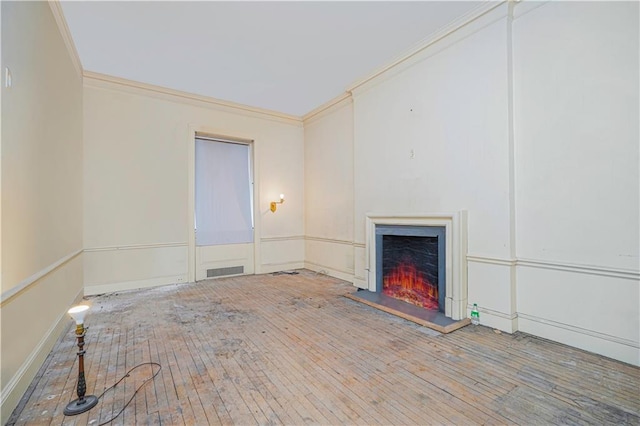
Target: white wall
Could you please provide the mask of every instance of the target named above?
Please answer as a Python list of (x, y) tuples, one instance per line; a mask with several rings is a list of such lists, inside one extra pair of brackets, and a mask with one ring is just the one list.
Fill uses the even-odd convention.
[[(640, 324), (639, 245), (640, 228), (638, 3), (628, 2), (526, 2), (505, 4), (435, 42), (391, 68), (353, 88), (353, 153), (348, 149), (348, 118), (336, 111), (305, 124), (307, 264), (322, 264), (335, 276), (345, 256), (335, 240), (353, 235), (353, 284), (365, 288), (365, 214), (416, 214), (468, 210), (468, 302), (479, 304), (483, 324), (510, 332), (522, 330), (640, 366)], [(338, 187), (336, 180), (348, 175), (347, 164), (353, 158), (353, 229), (344, 229), (338, 238), (339, 225), (333, 213), (322, 210), (328, 195)], [(327, 176), (322, 175), (322, 164), (329, 163)], [(325, 231), (326, 242), (315, 236)], [(347, 199), (338, 195), (338, 205)]]
[(306, 249), (305, 266), (313, 271), (323, 272), (347, 280), (352, 280), (354, 272), (353, 245), (353, 110), (351, 99), (348, 98), (304, 121), (305, 159), (305, 243)]
[(66, 44), (56, 22), (55, 7), (45, 2), (2, 2), (2, 68), (9, 67), (12, 73), (12, 88), (2, 86), (1, 231), (2, 296), (0, 312), (2, 328), (1, 379), (2, 404), (0, 421), (4, 424), (64, 327), (70, 324), (65, 311), (82, 296), (82, 78), (76, 65), (75, 51)]
[[(256, 218), (257, 240), (256, 272), (261, 273), (303, 266), (304, 256), (303, 225), (303, 129), (300, 121), (253, 113), (174, 95), (162, 94), (131, 82), (103, 81), (97, 78), (85, 78), (84, 105), (84, 139), (85, 284), (87, 293), (92, 294), (119, 289), (143, 287), (189, 280), (189, 177), (189, 153), (193, 131), (207, 131), (218, 135), (255, 140), (256, 190), (259, 195)], [(280, 193), (286, 193), (286, 201), (275, 214), (269, 211), (269, 202), (277, 199)]]
[[(66, 322), (65, 310), (85, 292), (90, 294), (190, 280), (189, 139), (194, 129), (255, 140), (257, 208), (256, 274), (304, 266), (364, 284), (365, 213), (412, 214), (468, 210), (468, 301), (480, 304), (483, 324), (511, 332), (518, 329), (640, 366), (639, 213), (638, 3), (521, 2), (516, 5), (513, 25), (505, 4), (353, 90), (353, 96), (304, 121), (304, 130), (299, 120), (216, 103), (114, 79), (87, 77), (84, 88), (72, 53), (56, 25), (56, 16), (46, 3), (2, 2), (2, 65), (11, 67), (15, 87), (2, 90), (0, 233), (2, 360), (2, 422), (8, 417)], [(267, 209), (282, 192), (287, 200), (274, 215)], [(14, 326), (25, 313), (33, 320), (18, 329)]]
[[(511, 331), (518, 329), (640, 365), (640, 304), (639, 267), (640, 203), (638, 75), (639, 67), (638, 3), (630, 2), (524, 2), (516, 4), (513, 25), (505, 4), (353, 90), (353, 96), (306, 120), (304, 130), (300, 121), (107, 78), (89, 77), (83, 89), (77, 58), (53, 2), (1, 2), (2, 65), (12, 69), (14, 87), (2, 90), (0, 231), (2, 366), (1, 422), (5, 422), (67, 321), (65, 310), (85, 292), (96, 293), (189, 280), (189, 139), (194, 129), (255, 140), (257, 208), (257, 274), (305, 266), (362, 284), (364, 280), (365, 213), (411, 214), (468, 210), (469, 301), (480, 303), (483, 324)], [(287, 202), (274, 214), (267, 209), (284, 192)]]
[[(365, 214), (370, 213), (393, 215), (468, 211), (468, 254), (492, 261), (470, 264), (468, 268), (468, 283), (469, 301), (485, 308), (486, 323), (512, 331), (510, 318), (514, 315), (509, 265), (499, 264), (510, 257), (509, 167), (507, 32), (505, 7), (481, 19), (481, 23), (463, 33), (454, 33), (445, 42), (432, 46), (420, 54), (421, 60), (411, 66), (367, 84), (354, 92), (355, 162), (355, 242), (365, 243)], [(365, 277), (364, 260), (356, 270), (356, 277)], [(356, 256), (364, 258), (364, 248), (356, 248)]]
[(639, 364), (640, 297), (638, 279), (640, 222), (639, 127), (639, 10), (637, 2), (591, 2), (579, 3), (551, 2), (524, 14), (517, 14), (513, 26), (517, 206), (517, 252), (524, 265), (518, 267), (518, 305), (520, 329), (529, 332)]

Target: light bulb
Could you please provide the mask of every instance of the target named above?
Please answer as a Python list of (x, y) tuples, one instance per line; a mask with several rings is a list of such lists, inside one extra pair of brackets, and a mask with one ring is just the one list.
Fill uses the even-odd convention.
[(89, 308), (89, 306), (85, 305), (78, 305), (68, 310), (68, 314), (74, 319), (77, 325), (82, 325), (85, 317), (88, 312)]
[(284, 194), (280, 194), (280, 199), (282, 203), (284, 200)]

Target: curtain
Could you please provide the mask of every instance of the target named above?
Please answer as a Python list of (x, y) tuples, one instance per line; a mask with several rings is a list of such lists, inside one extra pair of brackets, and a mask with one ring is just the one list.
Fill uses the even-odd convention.
[(195, 195), (196, 245), (201, 246), (229, 244), (249, 243), (253, 242), (253, 221), (250, 146), (245, 144), (205, 140), (196, 138), (195, 151)]

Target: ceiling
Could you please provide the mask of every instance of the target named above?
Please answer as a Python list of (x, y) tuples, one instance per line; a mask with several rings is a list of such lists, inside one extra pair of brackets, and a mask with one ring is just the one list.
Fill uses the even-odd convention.
[(177, 1), (172, 2), (138, 1), (61, 1), (62, 8), (84, 69), (91, 71), (297, 116), (301, 116), (342, 94), (348, 86), (390, 62), (455, 20), (467, 14), (483, 2), (473, 1), (391, 1), (321, 2)]

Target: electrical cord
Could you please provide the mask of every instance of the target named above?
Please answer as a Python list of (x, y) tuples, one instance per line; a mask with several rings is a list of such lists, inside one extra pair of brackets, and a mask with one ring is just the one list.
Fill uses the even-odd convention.
[(146, 362), (137, 365), (129, 370), (123, 377), (110, 387), (104, 390), (102, 394), (98, 398), (99, 401), (109, 390), (113, 389), (126, 378), (130, 377), (130, 373), (134, 370), (142, 366), (146, 365), (150, 365), (159, 367), (158, 369), (150, 378), (146, 379), (140, 384), (131, 397), (124, 406), (115, 416), (108, 420), (99, 424), (98, 426), (102, 426), (110, 423), (120, 416), (135, 397), (139, 390), (148, 382), (154, 379), (158, 375), (162, 368), (161, 364), (154, 362)]

